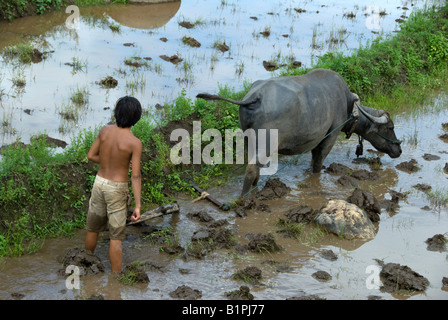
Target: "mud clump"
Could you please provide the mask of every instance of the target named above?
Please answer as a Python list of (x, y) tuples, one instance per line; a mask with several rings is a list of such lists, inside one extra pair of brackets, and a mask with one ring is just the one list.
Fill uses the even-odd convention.
[(139, 263), (133, 263), (125, 266), (121, 272), (120, 271), (118, 279), (123, 283), (126, 284), (149, 283), (150, 281), (148, 276), (143, 265)]
[(321, 270), (312, 274), (312, 277), (321, 282), (326, 282), (331, 280), (332, 279), (331, 275), (327, 272), (325, 271), (321, 271)]
[(201, 298), (202, 297), (202, 293), (201, 291), (196, 289), (192, 289), (191, 287), (184, 285), (177, 287), (175, 291), (173, 291), (168, 294), (174, 299), (191, 300), (196, 300)]
[(104, 87), (107, 88), (113, 88), (117, 87), (118, 83), (118, 81), (111, 76), (107, 76), (107, 77), (99, 81), (99, 84)]
[(191, 219), (191, 220), (203, 222), (210, 222), (214, 220), (207, 212), (203, 211), (198, 211), (200, 212), (191, 212), (187, 214), (187, 217)]
[(128, 59), (127, 59), (124, 61), (125, 65), (131, 66), (135, 68), (139, 68), (148, 64), (146, 63), (148, 62), (144, 61), (141, 57), (132, 57)]
[(327, 249), (329, 250), (324, 250), (321, 252), (321, 256), (326, 259), (332, 261), (336, 261), (338, 258), (336, 254), (331, 250)]
[(397, 169), (408, 173), (413, 173), (419, 171), (420, 169), (416, 160), (414, 159), (409, 160), (411, 161), (406, 161), (401, 163), (396, 166)]
[(443, 277), (442, 280), (442, 289), (447, 290), (448, 290), (448, 277)]
[(359, 180), (347, 175), (344, 175), (337, 180), (337, 183), (345, 187), (355, 187), (355, 188), (359, 186)]
[(379, 203), (377, 200), (370, 192), (356, 188), (352, 194), (352, 195), (347, 198), (347, 202), (354, 204), (361, 208), (365, 210), (369, 218), (373, 222), (379, 222), (380, 218), (379, 214), (381, 213), (381, 208)]
[(183, 61), (183, 59), (178, 57), (177, 55), (172, 55), (174, 56), (169, 57), (165, 55), (161, 55), (160, 58), (168, 62), (170, 62), (176, 65), (177, 64)]
[(381, 201), (380, 205), (381, 207), (386, 209), (388, 213), (395, 213), (399, 208), (399, 201), (402, 200), (406, 199), (407, 195), (393, 190), (392, 190), (388, 193), (392, 196), (390, 200), (384, 199), (386, 200)]
[(338, 175), (342, 176), (337, 180), (337, 183), (343, 186), (348, 187), (353, 187), (358, 188), (360, 181), (375, 181), (380, 179), (380, 175), (376, 172), (372, 172), (364, 169), (354, 170), (342, 164), (337, 163), (333, 163), (324, 171), (332, 175)]
[(379, 262), (382, 267), (382, 271), (380, 273), (380, 277), (383, 283), (381, 290), (391, 293), (396, 292), (402, 290), (411, 291), (423, 291), (429, 286), (429, 281), (424, 277), (411, 269), (407, 266), (402, 266), (396, 263), (391, 263), (385, 264), (380, 261)]
[(444, 134), (438, 137), (440, 138), (443, 142), (444, 142), (448, 143), (448, 134)]
[(262, 273), (260, 269), (256, 267), (252, 266), (249, 266), (242, 270), (238, 270), (237, 272), (233, 274), (231, 278), (235, 280), (241, 280), (245, 282), (250, 284), (255, 285), (259, 284), (261, 279), (262, 279)]
[(286, 186), (283, 182), (281, 182), (279, 178), (275, 178), (267, 181), (267, 182), (263, 189), (256, 194), (256, 198), (259, 200), (273, 200), (281, 198), (288, 194), (290, 190), (290, 188)]
[(34, 48), (30, 56), (32, 64), (33, 63), (38, 63), (42, 61), (43, 59), (44, 54), (38, 50), (39, 49)]
[(255, 208), (256, 206), (256, 202), (254, 198), (255, 197), (250, 196), (238, 200), (240, 201), (237, 203), (238, 207), (234, 209), (235, 212), (237, 217), (246, 217), (247, 215), (247, 210), (250, 210)]
[(194, 28), (195, 25), (188, 21), (182, 21), (178, 23), (179, 25), (180, 26), (186, 28), (186, 29), (190, 29)]
[(62, 264), (63, 268), (58, 271), (59, 274), (65, 276), (66, 274), (66, 268), (71, 265), (77, 266), (80, 270), (80, 275), (90, 275), (102, 273), (106, 270), (101, 260), (90, 251), (88, 250), (75, 247), (67, 250), (63, 257), (58, 257), (58, 261)]
[(274, 71), (280, 68), (285, 66), (285, 64), (280, 65), (275, 62), (271, 61), (263, 61), (263, 67), (264, 67), (266, 71)]
[(24, 298), (25, 296), (24, 294), (20, 293), (11, 293), (11, 297), (15, 300), (20, 300)]
[(317, 211), (312, 208), (312, 207), (304, 205), (300, 205), (296, 207), (285, 212), (284, 214), (288, 219), (289, 221), (297, 223), (311, 223), (314, 219), (317, 213)]
[(250, 291), (249, 287), (245, 286), (242, 286), (238, 289), (240, 290), (229, 291), (231, 292), (226, 292), (225, 295), (228, 299), (235, 300), (252, 300), (255, 298), (254, 297), (250, 292)]
[(222, 43), (218, 43), (214, 45), (214, 49), (215, 48), (219, 50), (223, 53), (229, 51), (230, 49), (230, 48), (225, 42), (225, 41)]
[(353, 172), (354, 171), (350, 168), (342, 164), (337, 163), (333, 163), (324, 171), (326, 172), (333, 175), (351, 175)]
[(444, 235), (440, 234), (437, 234), (432, 237), (427, 239), (425, 242), (427, 245), (427, 250), (432, 251), (438, 251), (440, 252), (447, 251), (447, 246), (448, 240)]
[(201, 43), (195, 39), (191, 37), (187, 37), (185, 35), (182, 39), (182, 42), (185, 44), (189, 45), (191, 47), (201, 47)]
[(380, 179), (380, 175), (376, 172), (372, 172), (364, 169), (359, 169), (361, 170), (355, 170), (351, 175), (351, 177), (361, 181), (375, 181)]
[(412, 187), (422, 192), (427, 192), (431, 190), (433, 188), (430, 185), (426, 184), (417, 184)]
[(441, 160), (439, 159), (441, 159), (440, 156), (430, 154), (426, 153), (423, 155), (423, 159), (427, 161)]
[(177, 129), (181, 129), (186, 130), (189, 134), (191, 137), (193, 134), (193, 121), (198, 120), (200, 120), (194, 117), (191, 117), (185, 120), (174, 120), (169, 122), (164, 126), (160, 128), (158, 128), (153, 132), (156, 134), (160, 133), (164, 138), (164, 140), (168, 147), (172, 148), (179, 142), (177, 141), (171, 141), (170, 136), (173, 131)]
[(258, 253), (273, 252), (281, 251), (282, 249), (276, 242), (272, 234), (264, 234), (258, 233), (256, 234), (246, 234), (246, 238), (250, 241), (247, 245), (247, 250)]
[[(221, 228), (204, 228), (199, 230), (194, 233), (191, 239), (191, 242), (184, 254), (183, 259), (188, 260), (192, 258), (201, 259), (205, 257), (209, 253), (217, 249), (228, 249), (232, 248), (235, 244), (234, 236), (230, 230), (225, 228)], [(220, 222), (219, 225), (223, 225)]]

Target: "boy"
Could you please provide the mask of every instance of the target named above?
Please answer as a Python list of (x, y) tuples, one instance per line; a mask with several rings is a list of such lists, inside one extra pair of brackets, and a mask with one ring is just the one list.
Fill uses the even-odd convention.
[(104, 231), (107, 223), (109, 228), (110, 242), (109, 255), (113, 272), (120, 272), (122, 265), (122, 242), (125, 238), (125, 228), (127, 216), (127, 201), (129, 193), (128, 184), (128, 173), (130, 166), (132, 170), (131, 180), (135, 203), (135, 208), (131, 217), (131, 221), (136, 221), (140, 219), (141, 198), (141, 172), (140, 163), (142, 151), (142, 142), (131, 133), (131, 129), (140, 119), (142, 112), (141, 104), (136, 98), (125, 96), (117, 101), (114, 111), (116, 125), (108, 125), (103, 128), (89, 150), (87, 157), (90, 161), (99, 163), (99, 167), (92, 190), (86, 224), (87, 230), (85, 248), (93, 253), (96, 247), (99, 232)]

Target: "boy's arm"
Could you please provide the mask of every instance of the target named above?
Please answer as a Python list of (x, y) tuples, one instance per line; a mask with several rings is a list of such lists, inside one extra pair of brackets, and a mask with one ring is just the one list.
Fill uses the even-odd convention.
[(132, 172), (131, 177), (133, 196), (134, 194), (135, 205), (134, 212), (131, 218), (131, 221), (135, 221), (139, 220), (140, 216), (141, 202), (141, 164), (142, 144), (139, 139), (134, 149), (131, 160), (132, 166)]
[(98, 163), (100, 162), (100, 157), (99, 153), (100, 147), (100, 142), (99, 135), (98, 135), (91, 147), (87, 155), (88, 160), (89, 160), (93, 162)]

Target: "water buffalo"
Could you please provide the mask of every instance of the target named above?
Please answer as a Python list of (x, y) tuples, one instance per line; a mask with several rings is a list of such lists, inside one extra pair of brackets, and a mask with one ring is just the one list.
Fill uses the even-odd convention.
[[(360, 105), (358, 96), (350, 91), (342, 77), (333, 71), (324, 69), (315, 69), (305, 75), (273, 78), (254, 82), (242, 101), (238, 101), (208, 94), (198, 94), (197, 97), (209, 100), (224, 100), (239, 105), (239, 114), (240, 126), (243, 131), (252, 127), (257, 133), (259, 129), (278, 129), (278, 154), (289, 155), (297, 155), (312, 150), (312, 170), (316, 173), (321, 171), (323, 162), (335, 143), (340, 131), (344, 132), (349, 136), (354, 133), (367, 140), (378, 150), (387, 154), (392, 158), (400, 157), (402, 151), (394, 131), (394, 125), (387, 111), (369, 108)], [(247, 165), (243, 188), (241, 196), (246, 195), (253, 186), (257, 184), (260, 174), (260, 163)]]

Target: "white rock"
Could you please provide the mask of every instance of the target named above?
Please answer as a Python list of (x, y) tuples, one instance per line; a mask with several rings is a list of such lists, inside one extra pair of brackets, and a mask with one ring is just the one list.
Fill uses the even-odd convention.
[(352, 239), (356, 238), (361, 239), (371, 239), (375, 237), (376, 233), (375, 228), (365, 212), (362, 209), (355, 205), (342, 200), (330, 200), (325, 207), (320, 210), (314, 221), (319, 225), (331, 232), (348, 239)]

